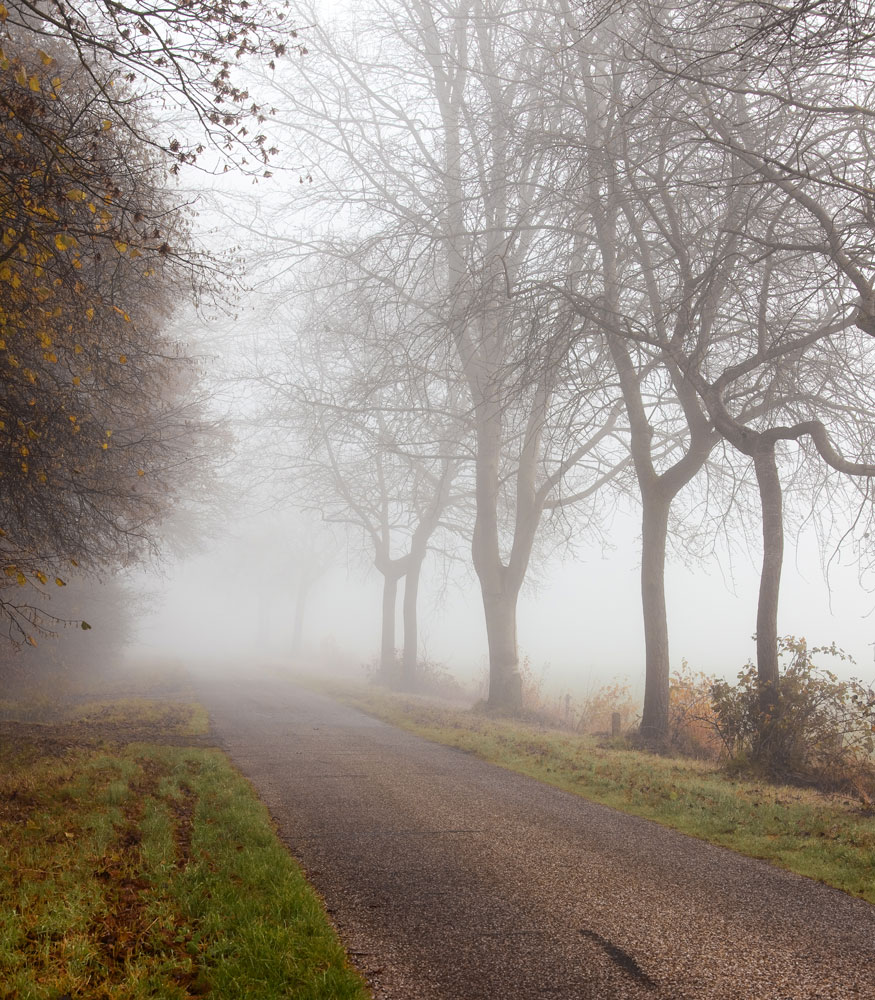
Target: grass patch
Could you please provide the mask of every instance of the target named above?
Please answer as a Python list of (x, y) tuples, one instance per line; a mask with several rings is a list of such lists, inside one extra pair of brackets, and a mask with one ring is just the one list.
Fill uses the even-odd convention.
[[(132, 743), (110, 751), (76, 745), (62, 754), (41, 752), (39, 745), (4, 743), (0, 750), (0, 999), (53, 1000), (65, 996), (104, 1000), (178, 999), (205, 996), (219, 1000), (294, 998), (298, 1000), (364, 1000), (368, 995), (360, 977), (351, 969), (321, 904), (278, 839), (263, 805), (221, 752), (210, 748)], [(87, 707), (118, 733), (121, 722), (142, 712), (150, 724), (161, 724), (161, 707), (157, 704)]]
[(633, 750), (601, 745), (593, 738), (481, 715), (472, 711), (432, 705), (423, 699), (366, 690), (334, 690), (332, 695), (379, 718), (431, 740), (467, 751), (489, 762), (535, 778), (582, 797), (616, 808), (815, 879), (875, 903), (875, 819), (851, 798), (800, 788), (730, 778), (714, 763), (683, 758), (668, 758)]
[(205, 736), (209, 728), (208, 714), (203, 706), (196, 702), (180, 703), (144, 698), (125, 698), (105, 701), (91, 701), (77, 706), (68, 713), (71, 722), (97, 726), (142, 725), (161, 727), (168, 735), (185, 736)]

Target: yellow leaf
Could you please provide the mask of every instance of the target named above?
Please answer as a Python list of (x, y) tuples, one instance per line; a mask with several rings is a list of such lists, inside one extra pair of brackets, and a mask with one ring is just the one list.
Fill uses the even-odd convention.
[(81, 384), (81, 380), (79, 376), (74, 376), (72, 380), (72, 384), (77, 387)]
[(112, 128), (112, 122), (108, 120), (104, 120), (102, 124), (102, 131), (106, 131)]
[(55, 581), (56, 585), (60, 587), (66, 586), (66, 584), (61, 578), (57, 577), (56, 576)]
[(52, 57), (42, 50), (38, 50), (38, 53), (43, 64), (43, 65), (48, 66), (54, 61)]
[(108, 448), (108, 443), (104, 442), (101, 447), (102, 447), (103, 450), (107, 450)]
[(93, 307), (89, 307), (85, 310), (85, 314), (88, 319), (91, 320), (93, 319), (95, 311)]
[(126, 355), (122, 355), (118, 358), (121, 364), (125, 364), (127, 363), (127, 359)]
[(137, 475), (141, 477), (145, 475), (145, 470), (141, 468), (137, 470)]
[(36, 93), (40, 93), (40, 86), (39, 79), (35, 76), (30, 76), (28, 83), (30, 90)]
[(86, 192), (80, 189), (70, 189), (66, 195), (67, 199), (73, 201), (84, 201), (87, 196)]
[(63, 80), (59, 77), (54, 77), (51, 81), (53, 88), (58, 89), (61, 85)]
[(57, 233), (54, 240), (56, 248), (60, 251), (65, 251), (76, 245), (76, 239), (67, 233)]
[(128, 247), (127, 243), (123, 241), (115, 241), (114, 245), (119, 253), (123, 254), (127, 251)]
[(40, 571), (35, 571), (34, 575), (38, 579), (40, 583), (45, 584), (47, 583), (47, 578), (45, 574)]
[(27, 638), (27, 642), (32, 646), (36, 648), (37, 644), (36, 642), (32, 636), (28, 635)]
[(27, 86), (27, 75), (23, 67), (19, 67), (15, 74), (15, 79), (17, 83), (21, 86)]
[(18, 571), (16, 575), (16, 580), (19, 586), (23, 586), (26, 585), (27, 581), (26, 577), (22, 572)]
[(0, 2), (0, 22), (5, 22), (8, 16), (8, 9)]
[(49, 363), (57, 363), (58, 359), (57, 355), (52, 352), (44, 352), (44, 360)]

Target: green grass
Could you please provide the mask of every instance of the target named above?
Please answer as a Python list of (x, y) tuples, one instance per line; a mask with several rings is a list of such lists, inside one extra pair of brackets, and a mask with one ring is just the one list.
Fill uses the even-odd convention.
[(466, 710), (437, 707), (419, 699), (366, 690), (333, 690), (334, 696), (386, 721), (434, 741), (459, 748), (492, 763), (535, 778), (582, 797), (658, 823), (817, 880), (875, 903), (875, 818), (851, 798), (800, 788), (729, 778), (714, 762), (662, 757), (639, 751), (601, 745), (592, 738), (491, 717)]
[(0, 756), (0, 999), (54, 1000), (65, 995), (100, 1000), (178, 1000), (207, 994), (213, 1000), (364, 1000), (368, 995), (360, 977), (350, 966), (320, 902), (277, 837), (265, 809), (246, 782), (217, 750), (132, 743), (113, 753), (83, 747), (62, 757), (44, 755), (34, 746), (3, 747)]

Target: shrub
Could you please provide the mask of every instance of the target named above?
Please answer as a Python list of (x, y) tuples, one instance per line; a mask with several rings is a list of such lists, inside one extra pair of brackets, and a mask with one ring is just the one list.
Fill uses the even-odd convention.
[(750, 662), (738, 675), (738, 684), (716, 681), (710, 691), (714, 714), (712, 725), (733, 765), (738, 768), (752, 768), (772, 778), (814, 784), (825, 789), (857, 793), (867, 801), (875, 792), (875, 692), (856, 679), (842, 680), (833, 672), (815, 665), (814, 656), (830, 656), (843, 661), (852, 659), (835, 645), (809, 648), (805, 639), (788, 636), (779, 639), (779, 654), (788, 661), (779, 678), (777, 702), (769, 713), (761, 710), (760, 687), (755, 666)]
[(621, 732), (627, 731), (640, 710), (631, 694), (629, 684), (625, 682), (616, 681), (604, 685), (586, 695), (579, 705), (579, 717), (575, 727), (579, 733), (610, 733), (612, 728), (612, 716), (616, 713), (620, 715)]
[(722, 743), (715, 730), (715, 713), (712, 701), (712, 690), (716, 682), (714, 678), (701, 671), (695, 673), (684, 658), (681, 669), (671, 675), (669, 693), (669, 745), (675, 750), (685, 755), (701, 758), (714, 758), (720, 755)]

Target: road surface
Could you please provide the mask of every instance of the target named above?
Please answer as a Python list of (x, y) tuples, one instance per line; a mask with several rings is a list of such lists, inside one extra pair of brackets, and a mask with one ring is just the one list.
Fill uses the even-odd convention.
[(276, 820), (280, 834), (324, 899), (353, 961), (366, 976), (378, 1000), (810, 1000), (875, 1000), (875, 908), (840, 892), (552, 788), (488, 764), (458, 750), (433, 744), (287, 682), (253, 676), (245, 681), (204, 683), (201, 695), (211, 713), (216, 739), (253, 783)]

